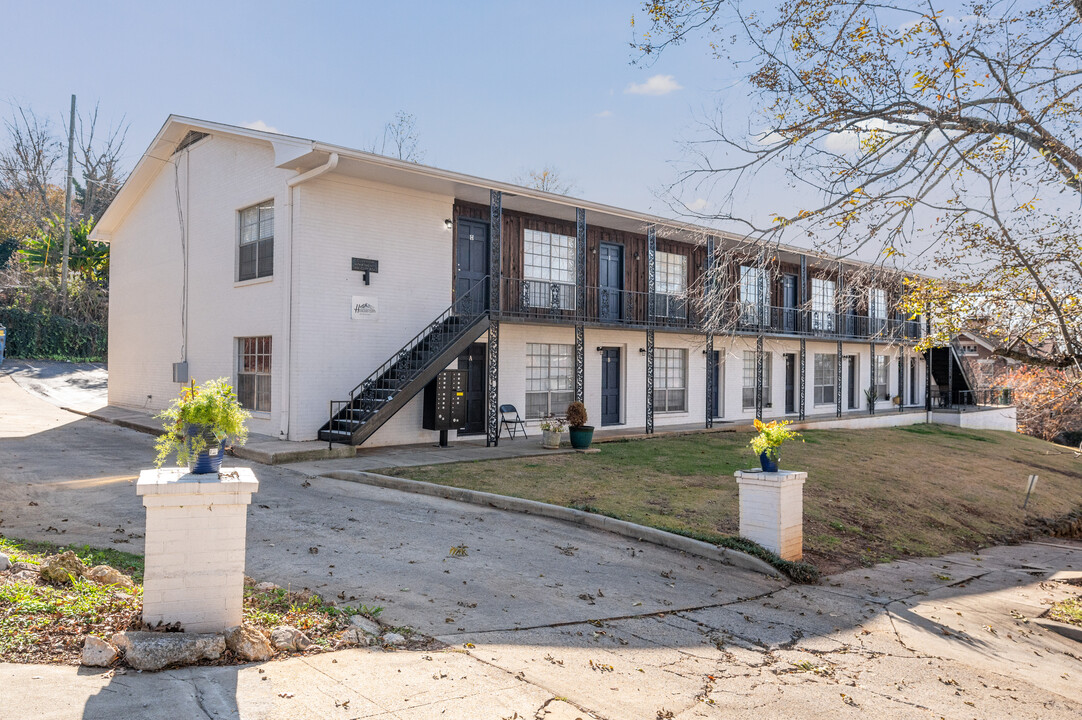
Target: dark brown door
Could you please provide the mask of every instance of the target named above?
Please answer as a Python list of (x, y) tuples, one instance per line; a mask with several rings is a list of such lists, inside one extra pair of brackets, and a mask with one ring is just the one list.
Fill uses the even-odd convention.
[(620, 424), (620, 349), (615, 347), (602, 348), (602, 409), (601, 426)]
[(489, 228), (487, 223), (469, 219), (459, 218), (456, 242), (455, 295), (456, 303), (460, 302), (469, 295), (469, 307), (459, 306), (460, 312), (478, 312), (488, 308), (488, 297), (484, 287), (476, 287), (488, 275), (489, 247)]
[(467, 380), (465, 393), (465, 423), (459, 431), (458, 435), (479, 434), (485, 432), (485, 375), (487, 346), (483, 343), (473, 343), (458, 359), (458, 369), (467, 371)]

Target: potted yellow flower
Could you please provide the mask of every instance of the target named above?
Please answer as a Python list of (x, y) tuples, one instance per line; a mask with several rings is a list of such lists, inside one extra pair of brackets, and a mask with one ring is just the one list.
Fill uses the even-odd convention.
[(249, 435), (245, 424), (251, 415), (240, 406), (236, 395), (224, 377), (197, 386), (193, 384), (182, 391), (180, 396), (172, 402), (171, 406), (156, 417), (162, 420), (165, 432), (156, 442), (156, 466), (160, 468), (169, 457), (175, 454), (178, 464), (189, 468), (194, 474), (215, 473), (219, 471), (227, 443), (243, 444)]
[(751, 439), (749, 445), (759, 456), (761, 467), (764, 472), (777, 472), (779, 456), (778, 449), (786, 441), (800, 438), (803, 442), (801, 434), (788, 429), (789, 421), (773, 421), (764, 424), (759, 419), (755, 419), (754, 424), (758, 434)]

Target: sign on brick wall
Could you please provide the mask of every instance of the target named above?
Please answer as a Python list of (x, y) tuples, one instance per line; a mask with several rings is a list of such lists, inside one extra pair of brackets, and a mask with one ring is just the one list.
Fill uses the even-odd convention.
[(375, 318), (378, 314), (378, 298), (370, 296), (352, 296), (352, 318), (355, 320), (370, 320)]

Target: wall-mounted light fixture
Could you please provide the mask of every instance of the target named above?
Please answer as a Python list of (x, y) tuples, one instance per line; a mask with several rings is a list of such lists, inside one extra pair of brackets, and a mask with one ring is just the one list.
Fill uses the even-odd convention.
[(603, 347), (601, 346), (597, 346), (595, 350), (599, 353), (603, 352)]
[(445, 219), (444, 223), (447, 230), (451, 230), (453, 227), (453, 223), (452, 219), (447, 218), (449, 219)]
[(639, 354), (642, 355), (646, 355), (646, 349), (644, 348), (639, 348)]
[(640, 259), (640, 253), (639, 251), (635, 251), (633, 255), (633, 258), (636, 260)]

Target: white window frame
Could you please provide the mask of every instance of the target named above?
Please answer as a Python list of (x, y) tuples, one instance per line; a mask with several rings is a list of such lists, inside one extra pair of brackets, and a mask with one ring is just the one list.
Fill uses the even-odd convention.
[[(770, 322), (771, 293), (769, 272), (765, 269), (753, 266), (740, 265), (740, 291), (741, 309), (740, 316), (742, 324), (755, 324), (757, 315), (762, 325), (769, 326)], [(762, 305), (760, 306), (758, 296), (758, 281), (761, 276), (763, 284), (763, 296)]]
[(655, 255), (654, 275), (655, 285), (655, 315), (659, 317), (685, 318), (687, 313), (684, 299), (687, 289), (687, 256), (682, 254), (657, 251)]
[[(242, 282), (274, 277), (274, 201), (272, 199), (238, 210), (238, 238), (236, 266), (236, 277), (238, 282)], [(244, 256), (249, 250), (254, 253), (254, 274), (244, 275)]]
[(837, 355), (829, 353), (824, 354), (816, 353), (813, 360), (813, 402), (815, 406), (836, 405), (837, 377)]
[(816, 331), (833, 332), (836, 326), (836, 282), (825, 278), (817, 278), (813, 277), (811, 281), (812, 309), (812, 329)]
[(876, 355), (875, 358), (876, 378), (875, 376), (876, 398), (877, 401), (890, 399), (890, 356), (886, 355)]
[[(742, 390), (742, 410), (755, 409), (755, 351), (744, 351), (742, 374), (743, 383)], [(772, 408), (771, 390), (772, 380), (772, 352), (765, 350), (763, 361), (763, 408)]]
[[(236, 378), (237, 398), (241, 406), (255, 413), (270, 413), (272, 408), (272, 336), (235, 337)], [(247, 378), (251, 378), (250, 384), (251, 392), (249, 397)]]
[(885, 289), (874, 287), (869, 289), (869, 317), (874, 319), (886, 321), (887, 317), (886, 294)]
[(570, 344), (548, 343), (527, 343), (526, 354), (525, 406), (523, 416), (527, 419), (538, 419), (548, 414), (563, 416), (567, 407), (574, 398), (574, 346)]
[(577, 237), (533, 229), (524, 229), (523, 276), (527, 288), (528, 306), (535, 308), (551, 308), (551, 289), (554, 282), (558, 287), (559, 310), (575, 311), (577, 304)]
[(655, 414), (672, 413), (687, 413), (687, 400), (688, 354), (686, 349), (674, 348), (657, 348), (655, 352), (654, 373), (654, 410)]

